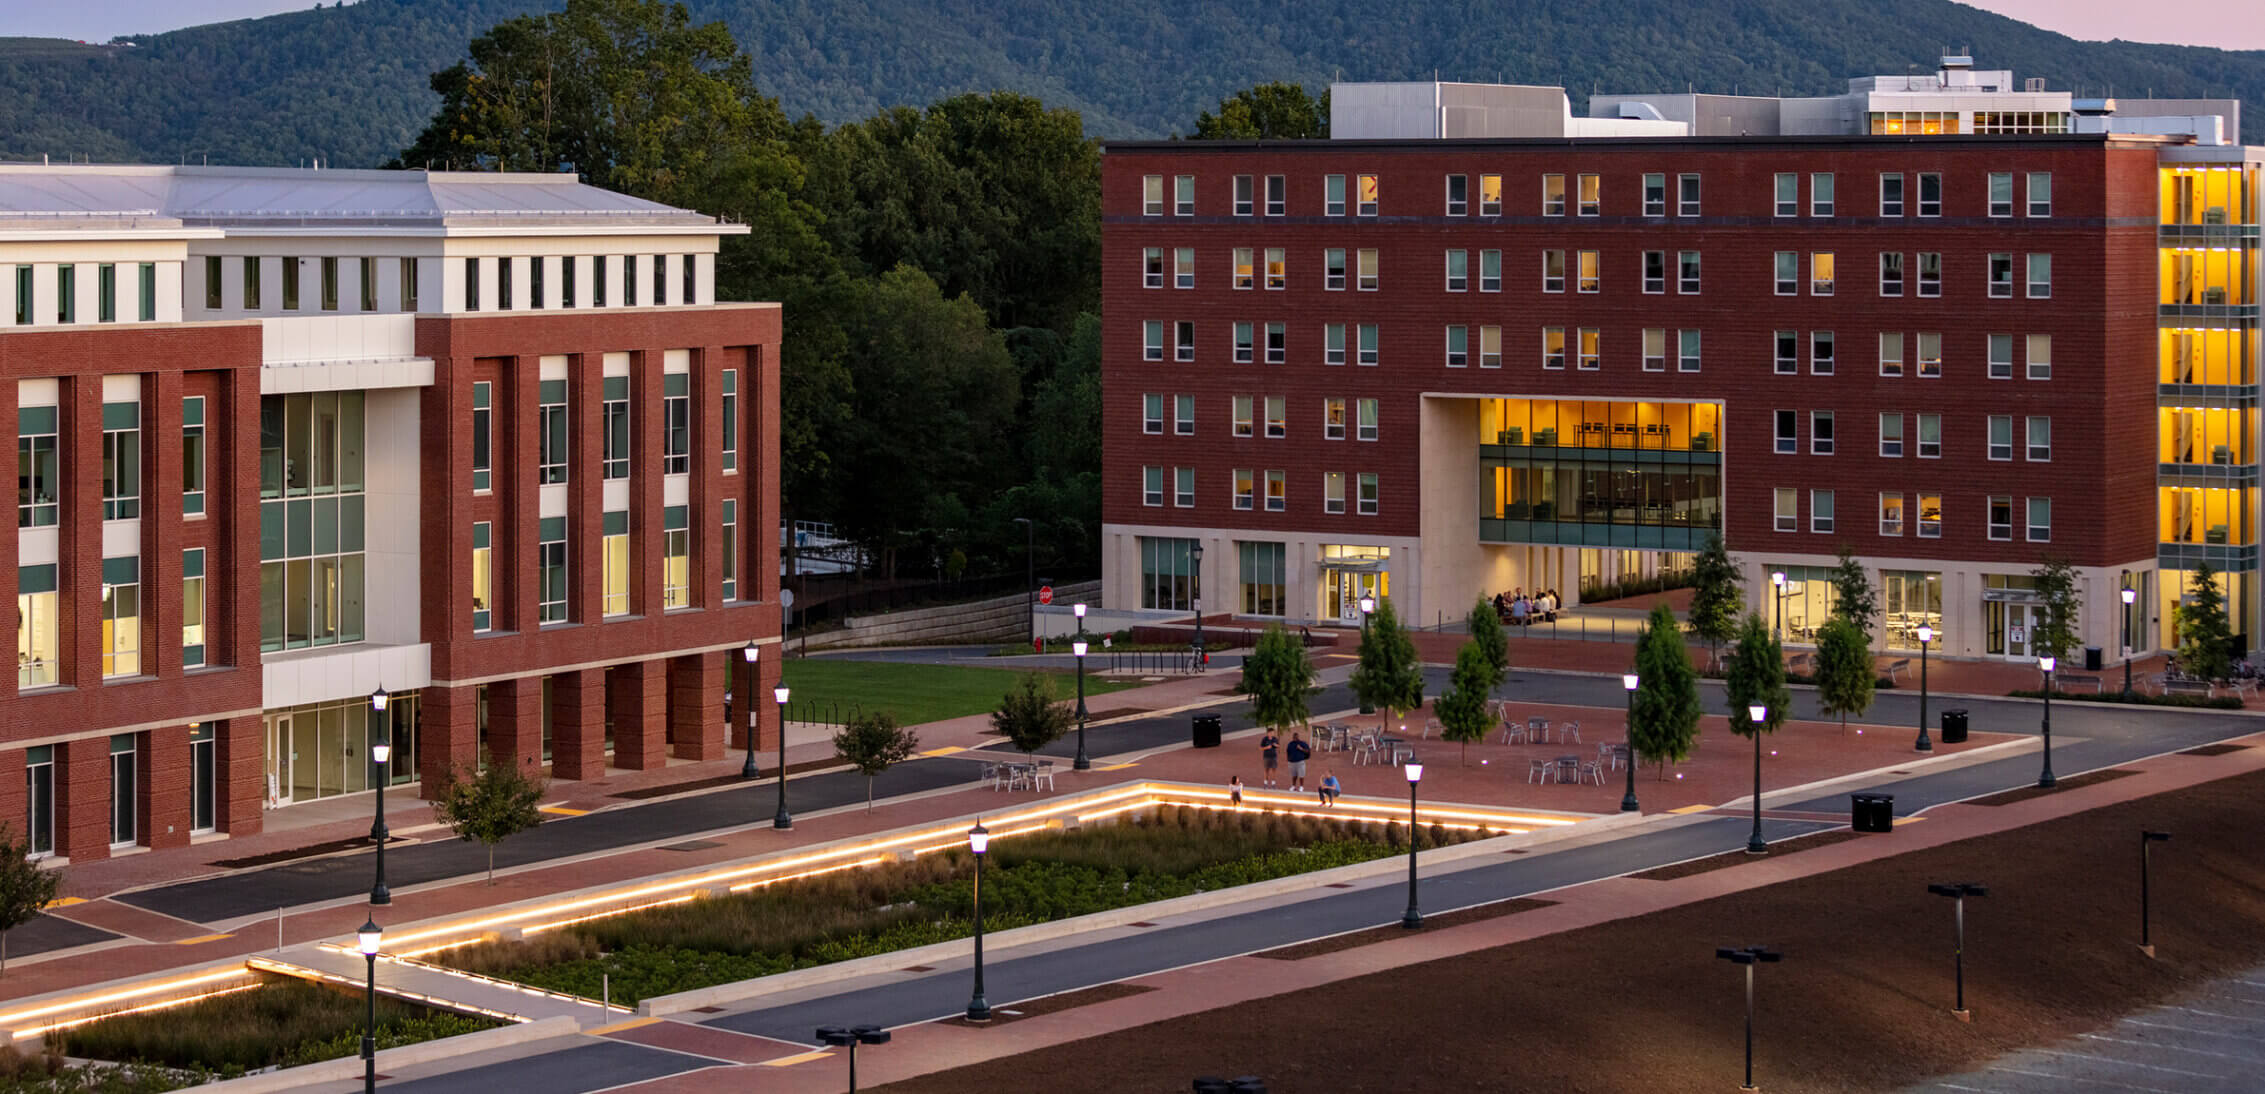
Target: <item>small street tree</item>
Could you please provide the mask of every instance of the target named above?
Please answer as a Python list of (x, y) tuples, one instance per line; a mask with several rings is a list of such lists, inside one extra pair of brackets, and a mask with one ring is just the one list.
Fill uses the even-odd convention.
[(1656, 605), (1637, 641), (1635, 669), (1639, 684), (1632, 701), (1629, 730), (1630, 762), (1657, 763), (1663, 780), (1665, 765), (1687, 759), (1697, 739), (1702, 711), (1697, 674), (1690, 661), (1682, 632), (1671, 610), (1664, 604)]
[(450, 779), (433, 803), (434, 815), (461, 840), (484, 843), (488, 853), (487, 882), (492, 886), (495, 846), (512, 835), (538, 826), (544, 820), (537, 807), (547, 788), (547, 779), (533, 772), (531, 760), (525, 768), (495, 755), (483, 770), (460, 768), (451, 770)]
[(2063, 658), (2078, 646), (2080, 621), (2075, 569), (2065, 559), (2049, 557), (2032, 574), (2043, 612), (2041, 621), (2032, 625), (2030, 633), (2030, 649), (2035, 655)]
[(1740, 588), (1745, 576), (1729, 557), (1722, 535), (1716, 533), (1709, 536), (1704, 548), (1696, 557), (1693, 564), (1694, 591), (1688, 615), (1692, 633), (1710, 645), (1710, 667), (1719, 667), (1721, 662), (1720, 646), (1738, 635), (1740, 613), (1744, 598)]
[(1068, 705), (1056, 699), (1051, 679), (1045, 673), (1026, 673), (1004, 696), (992, 715), (992, 728), (1028, 756), (1063, 736), (1074, 724), (1074, 714)]
[(1477, 600), (1466, 621), (1471, 643), (1478, 647), (1489, 671), (1488, 691), (1489, 695), (1506, 680), (1508, 669), (1508, 651), (1507, 636), (1499, 617), (1490, 601), (1482, 598)]
[(1819, 629), (1817, 637), (1817, 682), (1822, 710), (1828, 714), (1839, 714), (1844, 734), (1849, 714), (1862, 715), (1874, 699), (1875, 673), (1867, 634), (1848, 618), (1836, 614)]
[(1781, 646), (1759, 614), (1750, 612), (1740, 631), (1736, 648), (1726, 668), (1726, 684), (1730, 729), (1741, 737), (1751, 737), (1757, 730), (1748, 714), (1749, 707), (1758, 703), (1767, 707), (1767, 717), (1760, 731), (1773, 734), (1787, 719), (1791, 700)]
[(1279, 731), (1306, 724), (1311, 716), (1306, 699), (1317, 691), (1314, 670), (1302, 641), (1279, 623), (1270, 625), (1257, 640), (1250, 655), (1245, 658), (1237, 691), (1249, 697), (1253, 721)]
[(1459, 763), (1467, 764), (1467, 750), (1470, 743), (1484, 739), (1492, 721), (1487, 706), (1493, 673), (1486, 659), (1488, 653), (1475, 641), (1466, 643), (1460, 648), (1447, 692), (1435, 701), (1434, 713), (1442, 728), (1442, 739), (1462, 745)]
[(862, 710), (852, 715), (844, 729), (832, 738), (838, 757), (855, 768), (868, 779), (868, 812), (873, 808), (873, 783), (875, 778), (891, 766), (911, 757), (918, 748), (920, 742), (916, 732), (899, 724), (895, 716), (887, 711), (867, 713)]
[(43, 869), (29, 857), (28, 840), (18, 840), (9, 824), (0, 821), (0, 972), (4, 972), (6, 955), (6, 936), (8, 931), (33, 919), (56, 898), (61, 878), (59, 871)]
[(1875, 591), (1866, 568), (1853, 554), (1851, 546), (1842, 545), (1838, 562), (1831, 572), (1831, 581), (1834, 591), (1833, 615), (1848, 620), (1868, 642), (1875, 621), (1879, 614)]
[(1370, 620), (1368, 633), (1361, 643), (1359, 659), (1349, 683), (1360, 704), (1379, 710), (1385, 725), (1398, 713), (1421, 707), (1423, 700), (1423, 678), (1414, 643), (1398, 619), (1390, 599), (1380, 600)]
[(2179, 664), (2182, 671), (2194, 677), (2215, 681), (2225, 679), (2231, 671), (2231, 639), (2224, 598), (2214, 570), (2206, 564), (2198, 564), (2190, 579), (2190, 591), (2173, 612), (2179, 631)]

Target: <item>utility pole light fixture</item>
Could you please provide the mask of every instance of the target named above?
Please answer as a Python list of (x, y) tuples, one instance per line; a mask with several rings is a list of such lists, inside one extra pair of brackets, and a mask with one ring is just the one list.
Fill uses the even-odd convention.
[(1739, 1090), (1747, 1092), (1759, 1091), (1753, 1079), (1753, 1039), (1755, 1004), (1754, 966), (1759, 963), (1776, 963), (1782, 961), (1782, 953), (1756, 945), (1736, 948), (1717, 948), (1716, 957), (1744, 967), (1746, 1010), (1745, 1054), (1745, 1079)]
[[(1361, 615), (1361, 638), (1364, 649), (1369, 634), (1371, 617), (1376, 609), (1377, 603), (1376, 597), (1372, 595), (1362, 595), (1357, 602)], [(1360, 704), (1359, 713), (1366, 714), (1374, 713), (1374, 708), (1365, 701)]]
[(981, 882), (982, 866), (991, 833), (979, 822), (967, 832), (968, 845), (974, 860), (973, 906), (974, 936), (973, 991), (964, 1016), (969, 1022), (980, 1023), (988, 1022), (992, 1015), (985, 996), (983, 958), (983, 926), (981, 896)]
[(1088, 605), (1082, 602), (1072, 605), (1077, 624), (1077, 632), (1072, 648), (1077, 668), (1077, 697), (1078, 743), (1072, 770), (1089, 771), (1092, 765), (1086, 748), (1086, 727), (1088, 712), (1085, 695), (1085, 659), (1090, 648), (1084, 628)]
[(2054, 687), (2054, 677), (2056, 658), (2050, 655), (2038, 657), (2038, 665), (2043, 675), (2043, 701), (2041, 726), (2043, 741), (2042, 766), (2037, 783), (2038, 788), (2049, 789), (2058, 783), (2051, 765), (2051, 737), (2050, 704)]
[(777, 807), (774, 819), (774, 829), (786, 830), (792, 828), (792, 817), (788, 810), (786, 795), (787, 776), (785, 731), (787, 723), (786, 710), (790, 695), (790, 688), (782, 683), (774, 688), (774, 697), (779, 716), (778, 727), (778, 740)]
[(854, 1094), (857, 1089), (856, 1063), (858, 1046), (886, 1044), (891, 1040), (891, 1032), (874, 1025), (860, 1025), (852, 1027), (820, 1027), (815, 1031), (818, 1042), (829, 1047), (846, 1047), (848, 1051), (849, 1079), (849, 1091)]
[(1418, 831), (1417, 808), (1417, 791), (1423, 772), (1423, 766), (1412, 754), (1404, 766), (1404, 771), (1410, 790), (1410, 818), (1408, 830), (1409, 850), (1409, 869), (1408, 902), (1401, 925), (1407, 929), (1421, 928), (1422, 918), (1417, 897), (1417, 841)]
[[(759, 775), (755, 758), (757, 718), (755, 712), (754, 700), (756, 693), (754, 668), (758, 658), (759, 648), (751, 638), (741, 651), (743, 662), (747, 666), (743, 684), (748, 716), (745, 758), (740, 776), (745, 780), (753, 780)], [(727, 688), (725, 707), (727, 725), (731, 715), (730, 692)]]
[(1201, 566), (1205, 551), (1199, 540), (1190, 546), (1190, 555), (1193, 571), (1191, 586), (1192, 592), (1191, 603), (1195, 616), (1194, 652), (1197, 672), (1201, 673), (1207, 666), (1204, 643), (1201, 576)]
[(1620, 806), (1621, 812), (1639, 812), (1640, 808), (1636, 794), (1633, 772), (1636, 755), (1633, 745), (1633, 700), (1640, 683), (1639, 675), (1633, 672), (1623, 674), (1622, 681), (1626, 697), (1627, 712), (1626, 717), (1627, 778), (1624, 796)]
[(2131, 631), (2131, 619), (2132, 609), (2137, 598), (2137, 590), (2127, 584), (2118, 592), (2124, 607), (2122, 625), (2122, 639), (2124, 666), (2124, 682), (2123, 691), (2125, 700), (2129, 701), (2132, 696), (2132, 671), (2131, 662), (2133, 658)]
[(391, 746), (390, 741), (389, 694), (381, 685), (372, 693), (370, 724), (367, 729), (375, 785), (374, 816), (370, 838), (375, 847), (374, 880), (369, 903), (382, 906), (390, 904), (390, 891), (386, 881), (384, 860), (385, 846), (390, 837), (384, 811), (384, 788), (390, 777)]
[(2171, 833), (2143, 830), (2141, 834), (2140, 883), (2142, 926), (2142, 938), (2140, 950), (2151, 959), (2156, 956), (2151, 940), (2151, 920), (2149, 870), (2149, 851), (2152, 843), (2168, 841), (2171, 837)]
[(1952, 1014), (1961, 1021), (1971, 1021), (1971, 1015), (1963, 1003), (1963, 902), (1966, 897), (1983, 897), (1988, 895), (1987, 886), (1974, 883), (1929, 884), (1928, 893), (1951, 898), (1955, 901), (1955, 939), (1956, 997)]
[(1745, 849), (1747, 853), (1757, 855), (1766, 854), (1768, 849), (1762, 833), (1761, 750), (1761, 735), (1769, 715), (1768, 707), (1761, 704), (1752, 704), (1747, 709), (1753, 731), (1754, 754), (1753, 765), (1754, 776), (1753, 797), (1753, 825), (1748, 844)]
[(372, 919), (366, 919), (365, 924), (357, 931), (356, 948), (366, 959), (366, 974), (367, 1021), (362, 1042), (362, 1055), (365, 1067), (364, 1081), (366, 1094), (375, 1094), (377, 1078), (375, 1064), (376, 1041), (375, 980), (375, 962), (382, 945), (382, 932)]
[(1773, 638), (1782, 642), (1782, 625), (1783, 603), (1787, 581), (1786, 574), (1782, 571), (1773, 571), (1770, 576), (1773, 592), (1774, 607)]
[(1933, 751), (1933, 743), (1929, 736), (1927, 658), (1929, 646), (1936, 635), (1932, 626), (1921, 624), (1914, 633), (1921, 647), (1921, 685), (1918, 736), (1914, 746), (1915, 751), (1924, 753)]

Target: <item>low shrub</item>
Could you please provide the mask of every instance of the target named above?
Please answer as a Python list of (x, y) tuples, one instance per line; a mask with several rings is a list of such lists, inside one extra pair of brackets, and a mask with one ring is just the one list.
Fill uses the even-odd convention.
[[(2134, 692), (2128, 698), (2120, 691), (2105, 690), (2097, 694), (2089, 692), (2071, 692), (2056, 688), (2053, 693), (2056, 699), (2074, 699), (2089, 702), (2124, 703), (2139, 705), (2208, 709), (2243, 709), (2243, 700), (2237, 696), (2165, 695)], [(2005, 693), (2010, 697), (2034, 699), (2042, 699), (2042, 689), (2018, 689)]]
[[(299, 980), (279, 980), (254, 988), (159, 1011), (113, 1016), (56, 1033), (53, 1038), (68, 1056), (223, 1072), (310, 1063), (357, 1053), (366, 1018), (365, 1001), (361, 995)], [(378, 1002), (378, 1042), (381, 1049), (494, 1027), (495, 1022), (431, 1010), (383, 998)]]

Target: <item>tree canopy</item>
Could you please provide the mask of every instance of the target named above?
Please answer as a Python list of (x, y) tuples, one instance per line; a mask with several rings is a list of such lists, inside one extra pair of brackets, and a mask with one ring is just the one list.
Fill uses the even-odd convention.
[(2216, 571), (2203, 562), (2190, 575), (2188, 592), (2175, 609), (2179, 640), (2178, 655), (2181, 670), (2191, 676), (2208, 680), (2221, 680), (2227, 678), (2232, 666), (2232, 646), (2224, 596), (2218, 583)]
[(1441, 726), (1442, 739), (1462, 745), (1460, 760), (1467, 763), (1468, 744), (1482, 739), (1493, 724), (1487, 705), (1494, 674), (1486, 653), (1475, 640), (1460, 647), (1447, 692), (1435, 701), (1433, 711)]
[(1719, 662), (1721, 644), (1737, 636), (1744, 597), (1740, 586), (1745, 576), (1730, 558), (1721, 533), (1711, 533), (1693, 563), (1694, 594), (1688, 614), (1692, 633), (1710, 645), (1710, 660)]
[(1358, 661), (1348, 683), (1361, 704), (1382, 711), (1387, 720), (1395, 713), (1412, 710), (1422, 705), (1424, 681), (1416, 649), (1388, 598), (1380, 598), (1359, 648)]
[(1839, 715), (1845, 733), (1848, 715), (1862, 715), (1873, 702), (1876, 678), (1868, 636), (1846, 617), (1834, 615), (1817, 631), (1816, 680), (1819, 690), (1820, 706), (1824, 713)]
[(1317, 98), (1298, 83), (1275, 81), (1243, 89), (1220, 100), (1216, 114), (1206, 110), (1198, 115), (1193, 138), (1249, 140), (1268, 139), (1316, 139), (1328, 137), (1330, 92), (1325, 88)]
[(1242, 676), (1236, 690), (1248, 696), (1254, 722), (1279, 731), (1305, 724), (1310, 718), (1307, 699), (1318, 691), (1313, 667), (1302, 640), (1278, 623), (1267, 626), (1242, 664)]
[[(1730, 729), (1739, 736), (1753, 736), (1756, 731), (1774, 733), (1789, 718), (1791, 702), (1782, 650), (1776, 638), (1758, 613), (1749, 613), (1740, 631), (1736, 648), (1726, 669), (1727, 711)], [(1758, 728), (1749, 716), (1749, 708), (1757, 703), (1766, 707), (1766, 720)]]
[(1659, 763), (1663, 778), (1665, 765), (1687, 759), (1698, 737), (1702, 712), (1697, 673), (1691, 664), (1680, 626), (1668, 606), (1661, 604), (1654, 607), (1637, 641), (1635, 670), (1639, 682), (1630, 709), (1629, 739), (1632, 753), (1631, 762)]
[(991, 716), (993, 730), (1027, 755), (1062, 737), (1073, 726), (1074, 716), (1069, 706), (1056, 698), (1051, 677), (1044, 673), (1030, 672), (1022, 675), (1017, 682), (1003, 697)]

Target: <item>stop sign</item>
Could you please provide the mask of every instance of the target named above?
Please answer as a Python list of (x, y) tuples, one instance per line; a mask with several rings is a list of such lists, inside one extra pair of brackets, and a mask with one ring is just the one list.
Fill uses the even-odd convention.
[(1040, 588), (1038, 592), (1039, 603), (1044, 604), (1051, 604), (1054, 596), (1052, 586), (1048, 585)]

